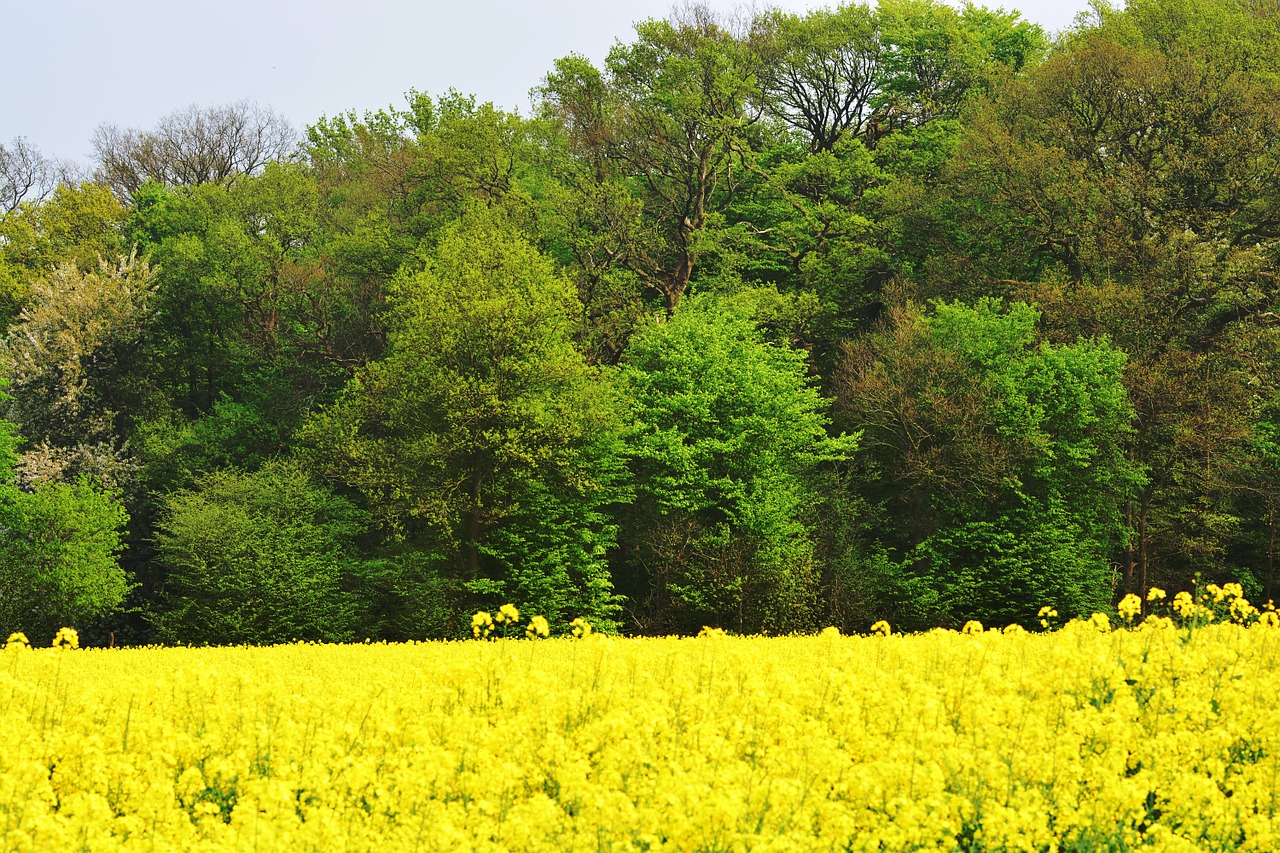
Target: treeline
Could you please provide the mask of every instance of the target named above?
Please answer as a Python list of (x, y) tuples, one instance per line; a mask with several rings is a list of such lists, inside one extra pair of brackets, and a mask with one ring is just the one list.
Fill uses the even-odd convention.
[(39, 636), (72, 623), (90, 640), (216, 643), (466, 635), (471, 613), (510, 601), (563, 627), (575, 616), (624, 632), (788, 632), (830, 623), (856, 631), (883, 617), (900, 627), (1033, 621), (1042, 604), (1073, 616), (1152, 585), (1182, 587), (1198, 574), (1240, 582), (1251, 600), (1272, 598), (1280, 516), (1280, 342), (1276, 279), (1280, 228), (1280, 14), (1248, 0), (1133, 0), (1124, 11), (1104, 7), (1053, 41), (1016, 13), (921, 0), (890, 0), (795, 15), (772, 11), (734, 20), (697, 5), (643, 24), (598, 67), (579, 55), (560, 59), (537, 88), (528, 118), (458, 94), (408, 94), (404, 107), (321, 118), (298, 137), (276, 114), (247, 103), (174, 113), (153, 130), (99, 128), (93, 179), (73, 181), (21, 139), (0, 150), (0, 351), (6, 382), (0, 448), (0, 627)]

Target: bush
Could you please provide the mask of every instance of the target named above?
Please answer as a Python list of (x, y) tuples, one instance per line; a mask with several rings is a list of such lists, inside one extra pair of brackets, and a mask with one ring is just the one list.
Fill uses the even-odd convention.
[(0, 632), (22, 631), (34, 640), (52, 638), (58, 627), (79, 625), (85, 620), (107, 615), (120, 606), (129, 590), (130, 583), (119, 563), (121, 534), (129, 519), (118, 497), (81, 479), (75, 482), (42, 484), (32, 492), (21, 491), (10, 481), (0, 487)]
[(354, 541), (366, 525), (366, 515), (347, 500), (317, 486), (294, 463), (274, 461), (251, 473), (227, 469), (201, 477), (194, 489), (176, 492), (164, 499), (155, 545), (164, 583), (159, 605), (151, 616), (161, 640), (169, 642), (269, 644), (299, 639), (345, 641), (352, 638), (353, 602), (342, 586), (358, 560)]

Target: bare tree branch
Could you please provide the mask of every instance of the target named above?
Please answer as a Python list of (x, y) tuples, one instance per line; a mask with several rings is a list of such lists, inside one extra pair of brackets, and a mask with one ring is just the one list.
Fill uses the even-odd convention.
[(193, 185), (205, 183), (230, 183), (240, 177), (258, 172), (269, 162), (285, 159), (294, 152), (298, 139), (297, 133), (284, 117), (265, 107), (242, 100), (231, 104), (204, 108), (194, 104), (165, 116), (151, 132), (103, 124), (96, 130), (93, 142), (98, 163), (97, 179), (109, 185), (122, 198), (130, 198), (142, 184), (150, 180), (172, 185)]
[(24, 137), (15, 137), (8, 148), (0, 143), (0, 214), (12, 212), (24, 201), (40, 202), (49, 196), (59, 182), (65, 169), (57, 162), (45, 156)]

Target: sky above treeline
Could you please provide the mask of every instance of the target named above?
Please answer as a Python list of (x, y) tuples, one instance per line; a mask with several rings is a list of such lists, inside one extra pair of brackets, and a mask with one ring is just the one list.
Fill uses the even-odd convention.
[[(599, 63), (615, 41), (631, 39), (633, 21), (669, 15), (672, 0), (630, 0), (618, 4), (600, 0), (431, 0), (311, 0), (305, 3), (270, 0), (36, 0), (7, 4), (3, 17), (6, 37), (0, 51), (0, 145), (22, 135), (48, 155), (79, 162), (91, 160), (93, 130), (102, 123), (150, 129), (162, 116), (191, 104), (210, 106), (245, 99), (271, 107), (300, 128), (324, 115), (403, 104), (403, 93), (412, 88), (435, 94), (451, 88), (528, 114), (530, 94), (557, 57), (578, 52)], [(1005, 4), (1052, 32), (1066, 27), (1087, 4), (1084, 0), (1022, 0)], [(799, 12), (836, 3), (777, 0), (772, 5)], [(730, 0), (711, 0), (711, 6), (729, 11), (737, 6)]]

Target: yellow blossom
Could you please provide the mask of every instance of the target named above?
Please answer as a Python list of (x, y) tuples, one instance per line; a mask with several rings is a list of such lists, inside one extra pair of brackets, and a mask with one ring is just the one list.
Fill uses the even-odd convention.
[(571, 632), (574, 637), (581, 639), (588, 637), (592, 634), (593, 629), (590, 623), (584, 617), (577, 617), (571, 621), (570, 627)]
[(961, 633), (968, 635), (975, 635), (983, 633), (984, 629), (980, 621), (974, 620), (968, 620), (963, 627)]
[(501, 624), (509, 624), (513, 625), (519, 622), (519, 612), (517, 608), (514, 604), (508, 603), (501, 606), (495, 619), (495, 621)]
[(1166, 594), (1163, 589), (1156, 587), (1152, 587), (1148, 592), (1147, 597), (1147, 601), (1152, 602), (1166, 599)]
[(1131, 620), (1141, 613), (1142, 606), (1142, 602), (1136, 594), (1131, 593), (1124, 596), (1117, 606), (1118, 614), (1126, 620)]
[(536, 615), (530, 618), (529, 624), (526, 628), (526, 636), (531, 639), (538, 638), (545, 638), (549, 636), (550, 630), (549, 624), (544, 616)]
[(79, 648), (78, 633), (75, 629), (68, 627), (63, 627), (58, 630), (52, 642), (52, 647), (62, 649), (73, 650)]
[(701, 643), (675, 638), (617, 638), (596, 642), (293, 644), (275, 647), (98, 649), (71, 654), (43, 647), (0, 659), (0, 851), (199, 851), (414, 850), (744, 850), (898, 853), (971, 847), (990, 850), (1280, 851), (1280, 816), (1272, 803), (1280, 761), (1280, 716), (1271, 669), (1280, 614), (1268, 609), (1249, 626), (1227, 620), (1169, 629), (1170, 617), (1150, 615), (1138, 629), (1099, 632), (1092, 619), (1074, 620), (1060, 633), (989, 640), (942, 630), (894, 637), (729, 637)]
[(878, 634), (882, 636), (887, 636), (891, 635), (892, 631), (891, 627), (888, 621), (884, 620), (879, 620), (872, 625), (870, 630), (872, 634)]
[(30, 649), (30, 644), (28, 639), (24, 633), (20, 632), (13, 632), (8, 637), (6, 643), (6, 650), (11, 649)]
[(471, 624), (473, 636), (478, 639), (484, 639), (490, 636), (494, 628), (494, 621), (491, 615), (486, 611), (479, 611), (471, 618)]
[(1254, 607), (1242, 596), (1233, 598), (1231, 603), (1230, 612), (1233, 619), (1238, 622), (1247, 622), (1258, 615), (1259, 611)]

